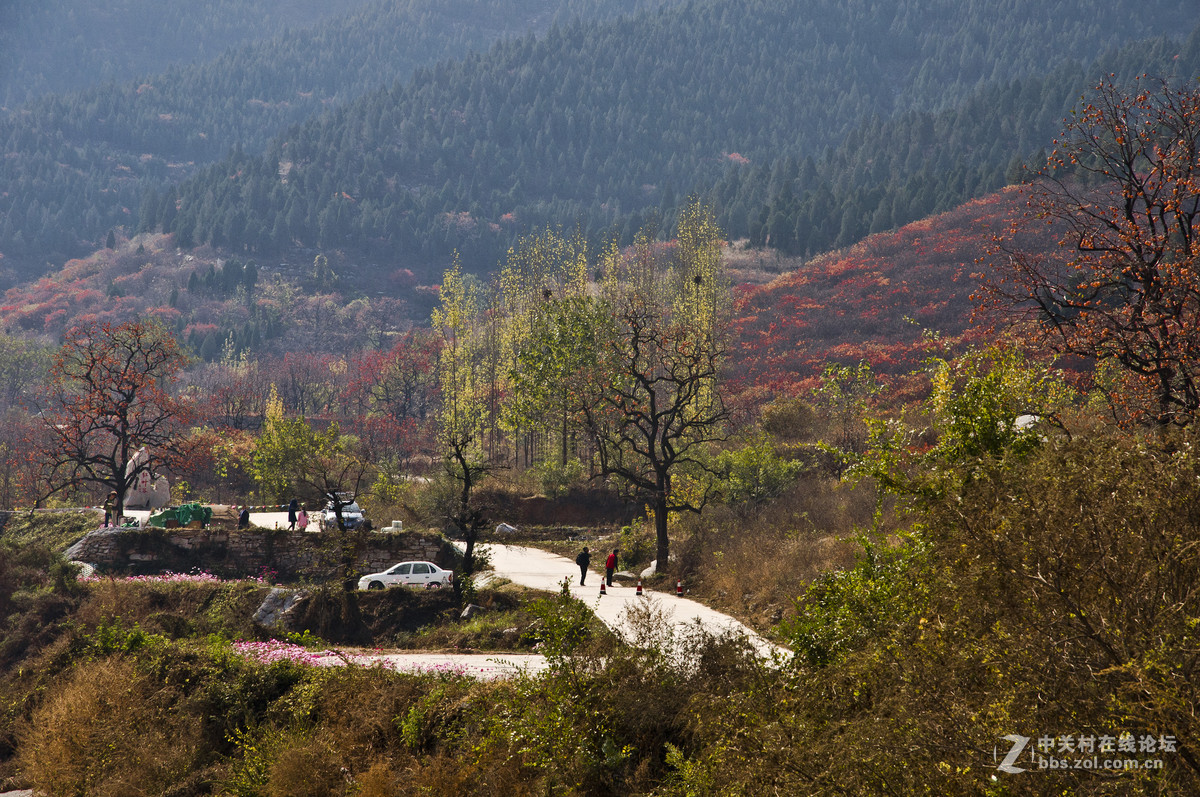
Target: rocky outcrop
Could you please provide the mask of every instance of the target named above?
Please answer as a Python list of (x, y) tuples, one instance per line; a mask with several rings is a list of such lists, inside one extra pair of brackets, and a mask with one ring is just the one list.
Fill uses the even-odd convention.
[(285, 620), (287, 616), (299, 603), (307, 597), (307, 593), (303, 591), (289, 590), (276, 587), (272, 589), (254, 615), (255, 622), (265, 627), (270, 627)]

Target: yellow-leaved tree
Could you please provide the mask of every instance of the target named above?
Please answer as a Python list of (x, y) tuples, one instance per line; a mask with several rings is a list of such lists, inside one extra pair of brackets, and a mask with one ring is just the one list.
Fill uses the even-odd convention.
[(547, 230), (539, 234), (524, 237), (509, 252), (500, 276), (500, 310), (503, 318), (502, 371), (507, 381), (503, 418), (505, 430), (516, 446), (515, 458), (527, 465), (548, 457), (549, 451), (557, 444), (558, 464), (564, 470), (581, 439), (572, 404), (572, 374), (577, 371), (587, 328), (567, 311), (588, 296), (588, 250), (580, 231), (566, 237), (559, 230)]
[(445, 476), (454, 489), (442, 510), (449, 523), (455, 527), (465, 544), (461, 578), (454, 583), (459, 595), (475, 569), (475, 546), (479, 533), (489, 524), (484, 512), (473, 499), (473, 492), (482, 478), (495, 467), (484, 446), (485, 422), (487, 412), (485, 366), (477, 321), (483, 302), (479, 293), (463, 275), (458, 258), (445, 274), (440, 290), (440, 304), (432, 313), (432, 326), (441, 343), (438, 357), (440, 400), (437, 438)]

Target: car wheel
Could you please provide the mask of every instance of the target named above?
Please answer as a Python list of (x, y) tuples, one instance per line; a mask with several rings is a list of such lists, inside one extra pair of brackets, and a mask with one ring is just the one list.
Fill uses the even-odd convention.
[(434, 581), (426, 584), (426, 589), (440, 589), (442, 585), (440, 582)]
[(370, 590), (384, 590), (384, 583), (377, 581), (373, 581), (369, 583), (368, 588)]

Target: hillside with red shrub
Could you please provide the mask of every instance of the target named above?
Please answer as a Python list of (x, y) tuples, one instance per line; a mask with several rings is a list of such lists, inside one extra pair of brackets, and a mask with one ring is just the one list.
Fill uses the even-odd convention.
[(1010, 188), (891, 232), (877, 234), (848, 249), (814, 258), (795, 271), (762, 285), (739, 288), (734, 324), (733, 358), (744, 387), (794, 395), (812, 387), (827, 363), (853, 364), (866, 360), (879, 375), (898, 375), (916, 368), (931, 346), (926, 333), (934, 333), (944, 346), (980, 338), (982, 331), (971, 328), (972, 294), (976, 286), (977, 259), (983, 256), (993, 235), (1004, 232), (1025, 207), (1019, 188)]
[[(910, 372), (932, 348), (927, 333), (936, 334), (941, 345), (961, 343), (985, 334), (971, 327), (973, 277), (993, 235), (1004, 232), (1025, 207), (1019, 189), (1010, 188), (891, 232), (877, 234), (848, 249), (819, 256), (764, 284), (751, 283), (790, 263), (777, 255), (759, 263), (752, 250), (731, 252), (730, 271), (738, 281), (732, 350), (741, 389), (798, 395), (813, 387), (826, 364), (869, 362), (877, 375), (892, 376)], [(156, 235), (121, 241), (115, 249), (102, 249), (87, 258), (70, 261), (61, 271), (7, 292), (0, 306), (0, 323), (12, 332), (57, 337), (73, 324), (156, 316), (206, 360), (230, 340), (255, 355), (280, 356), (285, 352), (328, 352), (343, 356), (367, 349), (390, 348), (384, 341), (426, 319), (435, 289), (390, 279), (391, 296), (351, 296), (341, 291), (359, 279), (338, 280), (338, 285), (317, 286), (307, 265), (263, 269), (252, 284), (227, 285), (226, 261), (206, 248), (187, 253), (177, 250), (169, 236)]]
[(227, 349), (281, 357), (284, 352), (322, 352), (346, 354), (369, 348), (387, 347), (385, 343), (429, 314), (437, 288), (416, 285), (411, 273), (401, 268), (390, 274), (362, 276), (363, 269), (336, 263), (325, 280), (318, 280), (311, 264), (271, 264), (268, 269), (207, 247), (181, 251), (170, 235), (141, 234), (66, 263), (61, 270), (7, 290), (0, 301), (0, 327), (14, 334), (59, 338), (72, 326), (121, 322), (154, 316), (204, 360), (212, 360)]

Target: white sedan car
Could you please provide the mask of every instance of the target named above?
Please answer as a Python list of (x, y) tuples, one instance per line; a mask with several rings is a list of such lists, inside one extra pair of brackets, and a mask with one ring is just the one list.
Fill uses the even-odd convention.
[(384, 571), (366, 575), (359, 579), (358, 586), (359, 590), (381, 590), (388, 587), (404, 585), (432, 589), (453, 585), (453, 572), (426, 561), (412, 561), (399, 563)]

